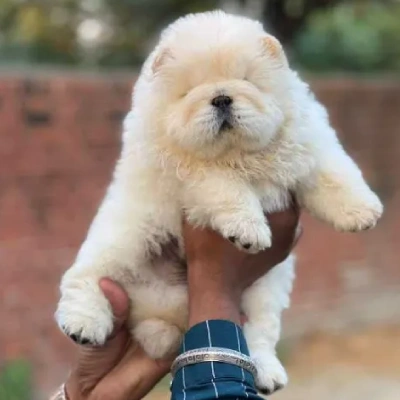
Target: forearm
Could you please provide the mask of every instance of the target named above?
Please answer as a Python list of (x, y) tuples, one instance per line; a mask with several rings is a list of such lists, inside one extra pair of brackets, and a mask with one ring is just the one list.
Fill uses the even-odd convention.
[[(202, 268), (190, 268), (189, 284), (190, 304), (189, 330), (186, 334), (181, 349), (180, 354), (196, 349), (215, 347), (222, 348), (226, 351), (233, 350), (248, 357), (249, 351), (240, 325), (240, 294), (234, 290), (216, 276), (212, 280), (208, 279), (202, 285)], [(186, 366), (177, 371), (172, 384), (172, 400), (189, 400), (193, 398), (197, 400), (208, 400), (217, 398), (234, 399), (250, 398), (258, 399), (253, 376), (250, 372), (238, 366), (220, 362), (205, 362)], [(190, 285), (194, 281), (197, 285)]]
[(207, 320), (226, 320), (234, 323), (240, 325), (240, 294), (229, 281), (216, 273), (211, 279), (206, 274), (210, 271), (202, 267), (201, 262), (196, 265), (192, 265), (188, 271), (189, 293), (189, 328), (194, 326)]
[[(252, 374), (246, 370), (238, 366), (226, 363), (218, 362), (205, 362), (186, 366), (178, 370), (173, 380), (171, 389), (172, 393), (172, 400), (209, 400), (218, 398), (231, 399), (259, 399), (255, 387), (254, 378)], [(227, 351), (232, 350), (236, 351), (246, 356), (249, 356), (247, 345), (240, 327), (231, 321), (225, 320), (207, 320), (192, 327), (185, 336), (181, 350), (181, 354), (187, 351), (203, 348), (216, 347), (222, 348)]]

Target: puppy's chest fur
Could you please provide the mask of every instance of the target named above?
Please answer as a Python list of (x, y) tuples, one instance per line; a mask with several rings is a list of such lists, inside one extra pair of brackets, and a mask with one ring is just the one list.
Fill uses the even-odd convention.
[(227, 180), (240, 180), (251, 186), (257, 191), (266, 189), (268, 187), (283, 191), (294, 190), (298, 182), (305, 179), (315, 167), (315, 159), (312, 146), (305, 142), (296, 141), (292, 138), (277, 137), (266, 149), (255, 152), (243, 152), (237, 149), (233, 149), (225, 154), (215, 159), (202, 159), (177, 148), (168, 146), (162, 150), (163, 158), (168, 160), (167, 164), (173, 169), (181, 180), (193, 183), (200, 180), (205, 180), (215, 174), (223, 175)]

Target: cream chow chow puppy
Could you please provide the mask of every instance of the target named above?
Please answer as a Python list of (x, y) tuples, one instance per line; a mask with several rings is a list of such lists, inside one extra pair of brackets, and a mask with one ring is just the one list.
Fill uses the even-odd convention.
[[(300, 204), (313, 215), (341, 231), (359, 231), (373, 227), (382, 213), (382, 204), (365, 182), (359, 169), (343, 149), (329, 123), (327, 114), (295, 72), (291, 70), (279, 42), (264, 31), (261, 24), (252, 20), (219, 12), (209, 12), (180, 18), (165, 30), (158, 45), (146, 61), (134, 90), (132, 108), (125, 120), (122, 152), (111, 184), (74, 264), (64, 275), (61, 285), (61, 297), (56, 315), (60, 328), (79, 343), (103, 344), (114, 327), (110, 305), (98, 287), (99, 277), (110, 276), (125, 288), (131, 299), (131, 326), (133, 335), (151, 357), (162, 358), (177, 350), (187, 323), (187, 291), (184, 275), (184, 251), (181, 234), (182, 214), (194, 225), (211, 227), (244, 251), (255, 253), (271, 246), (273, 238), (264, 214), (287, 208), (290, 192), (294, 192)], [(242, 307), (248, 318), (244, 330), (251, 354), (258, 368), (257, 386), (266, 393), (286, 385), (287, 375), (274, 352), (279, 338), (281, 311), (288, 306), (294, 272), (294, 262), (291, 256), (259, 280), (244, 293)]]

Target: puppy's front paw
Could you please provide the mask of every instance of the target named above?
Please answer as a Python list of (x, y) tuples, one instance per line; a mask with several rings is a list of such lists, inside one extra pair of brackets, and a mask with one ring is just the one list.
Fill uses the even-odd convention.
[(182, 332), (178, 327), (160, 319), (155, 318), (142, 321), (133, 329), (133, 335), (141, 345), (145, 352), (153, 359), (162, 359), (175, 354), (178, 350), (182, 340)]
[(334, 208), (338, 211), (334, 214), (333, 223), (337, 230), (345, 232), (357, 232), (372, 229), (376, 224), (383, 212), (383, 206), (378, 197), (374, 193), (370, 193), (366, 198), (354, 198), (342, 199), (346, 202), (339, 204)]
[(237, 221), (232, 221), (224, 226), (220, 230), (221, 234), (232, 242), (238, 249), (254, 254), (266, 249), (270, 247), (272, 242), (271, 239), (271, 231), (268, 225), (263, 221), (256, 221), (249, 219), (245, 220)]
[(79, 344), (96, 346), (104, 344), (113, 329), (113, 314), (109, 302), (101, 292), (93, 292), (88, 288), (72, 288), (65, 292), (60, 301), (56, 313), (56, 319), (58, 324), (62, 331), (74, 341)]
[(288, 382), (288, 378), (285, 370), (278, 358), (274, 354), (259, 354), (252, 358), (256, 365), (257, 369), (256, 385), (259, 391), (264, 394), (269, 395), (281, 389), (286, 386)]

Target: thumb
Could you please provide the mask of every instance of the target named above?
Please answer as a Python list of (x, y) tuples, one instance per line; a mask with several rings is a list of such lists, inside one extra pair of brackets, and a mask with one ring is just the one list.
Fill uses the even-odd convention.
[(76, 364), (72, 371), (69, 379), (66, 385), (66, 389), (71, 398), (83, 399), (98, 383), (106, 375), (119, 363), (123, 356), (129, 342), (129, 333), (127, 329), (123, 329), (129, 314), (129, 299), (122, 287), (108, 278), (104, 278), (99, 281), (99, 286), (110, 303), (115, 320), (114, 331), (112, 336), (102, 347), (89, 347), (79, 346), (78, 359)]
[(128, 319), (129, 311), (129, 300), (128, 296), (122, 287), (117, 283), (113, 281), (109, 278), (102, 278), (99, 282), (99, 286), (110, 303), (113, 312), (114, 318), (114, 334), (118, 332)]

